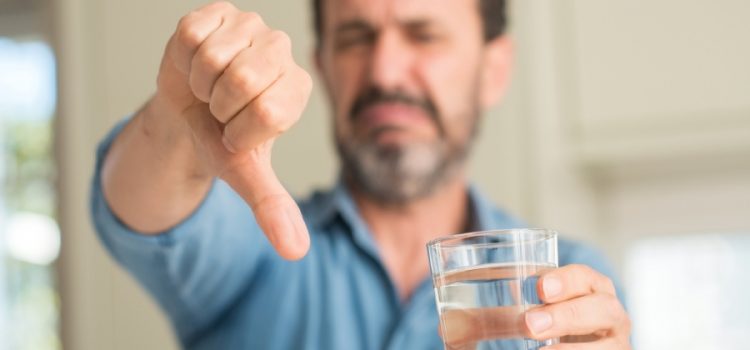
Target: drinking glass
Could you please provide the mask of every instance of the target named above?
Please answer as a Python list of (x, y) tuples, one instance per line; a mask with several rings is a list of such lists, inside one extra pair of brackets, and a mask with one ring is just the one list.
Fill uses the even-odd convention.
[(545, 229), (510, 229), (459, 234), (442, 237), (429, 242), (427, 246), (433, 283), (440, 320), (440, 330), (446, 350), (531, 350), (558, 343), (557, 338), (540, 341), (524, 338), (525, 321), (524, 316), (525, 312), (541, 304), (537, 289), (537, 281), (540, 274), (558, 266), (557, 247), (557, 232)]

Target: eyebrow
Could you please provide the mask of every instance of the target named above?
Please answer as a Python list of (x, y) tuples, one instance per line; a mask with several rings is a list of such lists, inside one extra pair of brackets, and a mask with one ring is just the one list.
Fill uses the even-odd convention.
[(426, 19), (414, 19), (416, 20), (411, 20), (403, 22), (401, 25), (411, 30), (413, 30), (427, 28), (431, 27), (436, 25), (436, 23), (437, 22)]
[(374, 31), (375, 28), (369, 23), (361, 19), (356, 19), (347, 21), (338, 25), (335, 31), (338, 34), (355, 31)]
[[(348, 33), (367, 32), (374, 33), (379, 30), (369, 22), (360, 18), (356, 19), (350, 20), (339, 24), (334, 32), (338, 36), (345, 35)], [(416, 31), (438, 27), (440, 27), (440, 23), (436, 22), (436, 21), (424, 18), (416, 18), (399, 22), (399, 26), (409, 31)]]

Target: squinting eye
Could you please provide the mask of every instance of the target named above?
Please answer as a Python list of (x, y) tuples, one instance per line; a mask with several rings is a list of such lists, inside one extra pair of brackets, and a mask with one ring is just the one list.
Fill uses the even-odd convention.
[(437, 36), (430, 33), (416, 33), (412, 35), (412, 40), (415, 42), (424, 44), (431, 43), (437, 41), (438, 37)]
[(344, 37), (338, 39), (336, 47), (340, 49), (350, 48), (354, 46), (369, 45), (374, 42), (374, 35), (368, 34), (360, 34), (356, 35), (351, 35)]

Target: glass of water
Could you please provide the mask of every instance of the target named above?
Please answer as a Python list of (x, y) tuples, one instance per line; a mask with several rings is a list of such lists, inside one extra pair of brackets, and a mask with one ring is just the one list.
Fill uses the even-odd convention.
[(539, 274), (557, 267), (557, 233), (551, 230), (537, 229), (512, 229), (459, 234), (442, 237), (428, 243), (427, 248), (440, 321), (440, 328), (445, 348), (452, 350), (531, 350), (558, 343), (557, 338), (541, 341), (524, 338), (525, 328), (524, 313), (542, 304), (536, 288)]

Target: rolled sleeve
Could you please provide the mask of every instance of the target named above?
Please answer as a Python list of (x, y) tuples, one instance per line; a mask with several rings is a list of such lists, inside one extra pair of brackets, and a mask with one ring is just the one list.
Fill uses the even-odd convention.
[(126, 120), (117, 125), (100, 145), (97, 151), (97, 161), (91, 192), (91, 215), (98, 236), (112, 256), (139, 281), (153, 296), (172, 321), (179, 337), (183, 344), (187, 343), (231, 307), (240, 296), (246, 293), (258, 267), (271, 251), (270, 246), (257, 225), (251, 211), (236, 193), (223, 181), (215, 180), (209, 192), (197, 209), (185, 220), (167, 231), (154, 235), (144, 235), (128, 227), (113, 213), (103, 194), (101, 182), (101, 170), (103, 161), (113, 141), (127, 122)]

